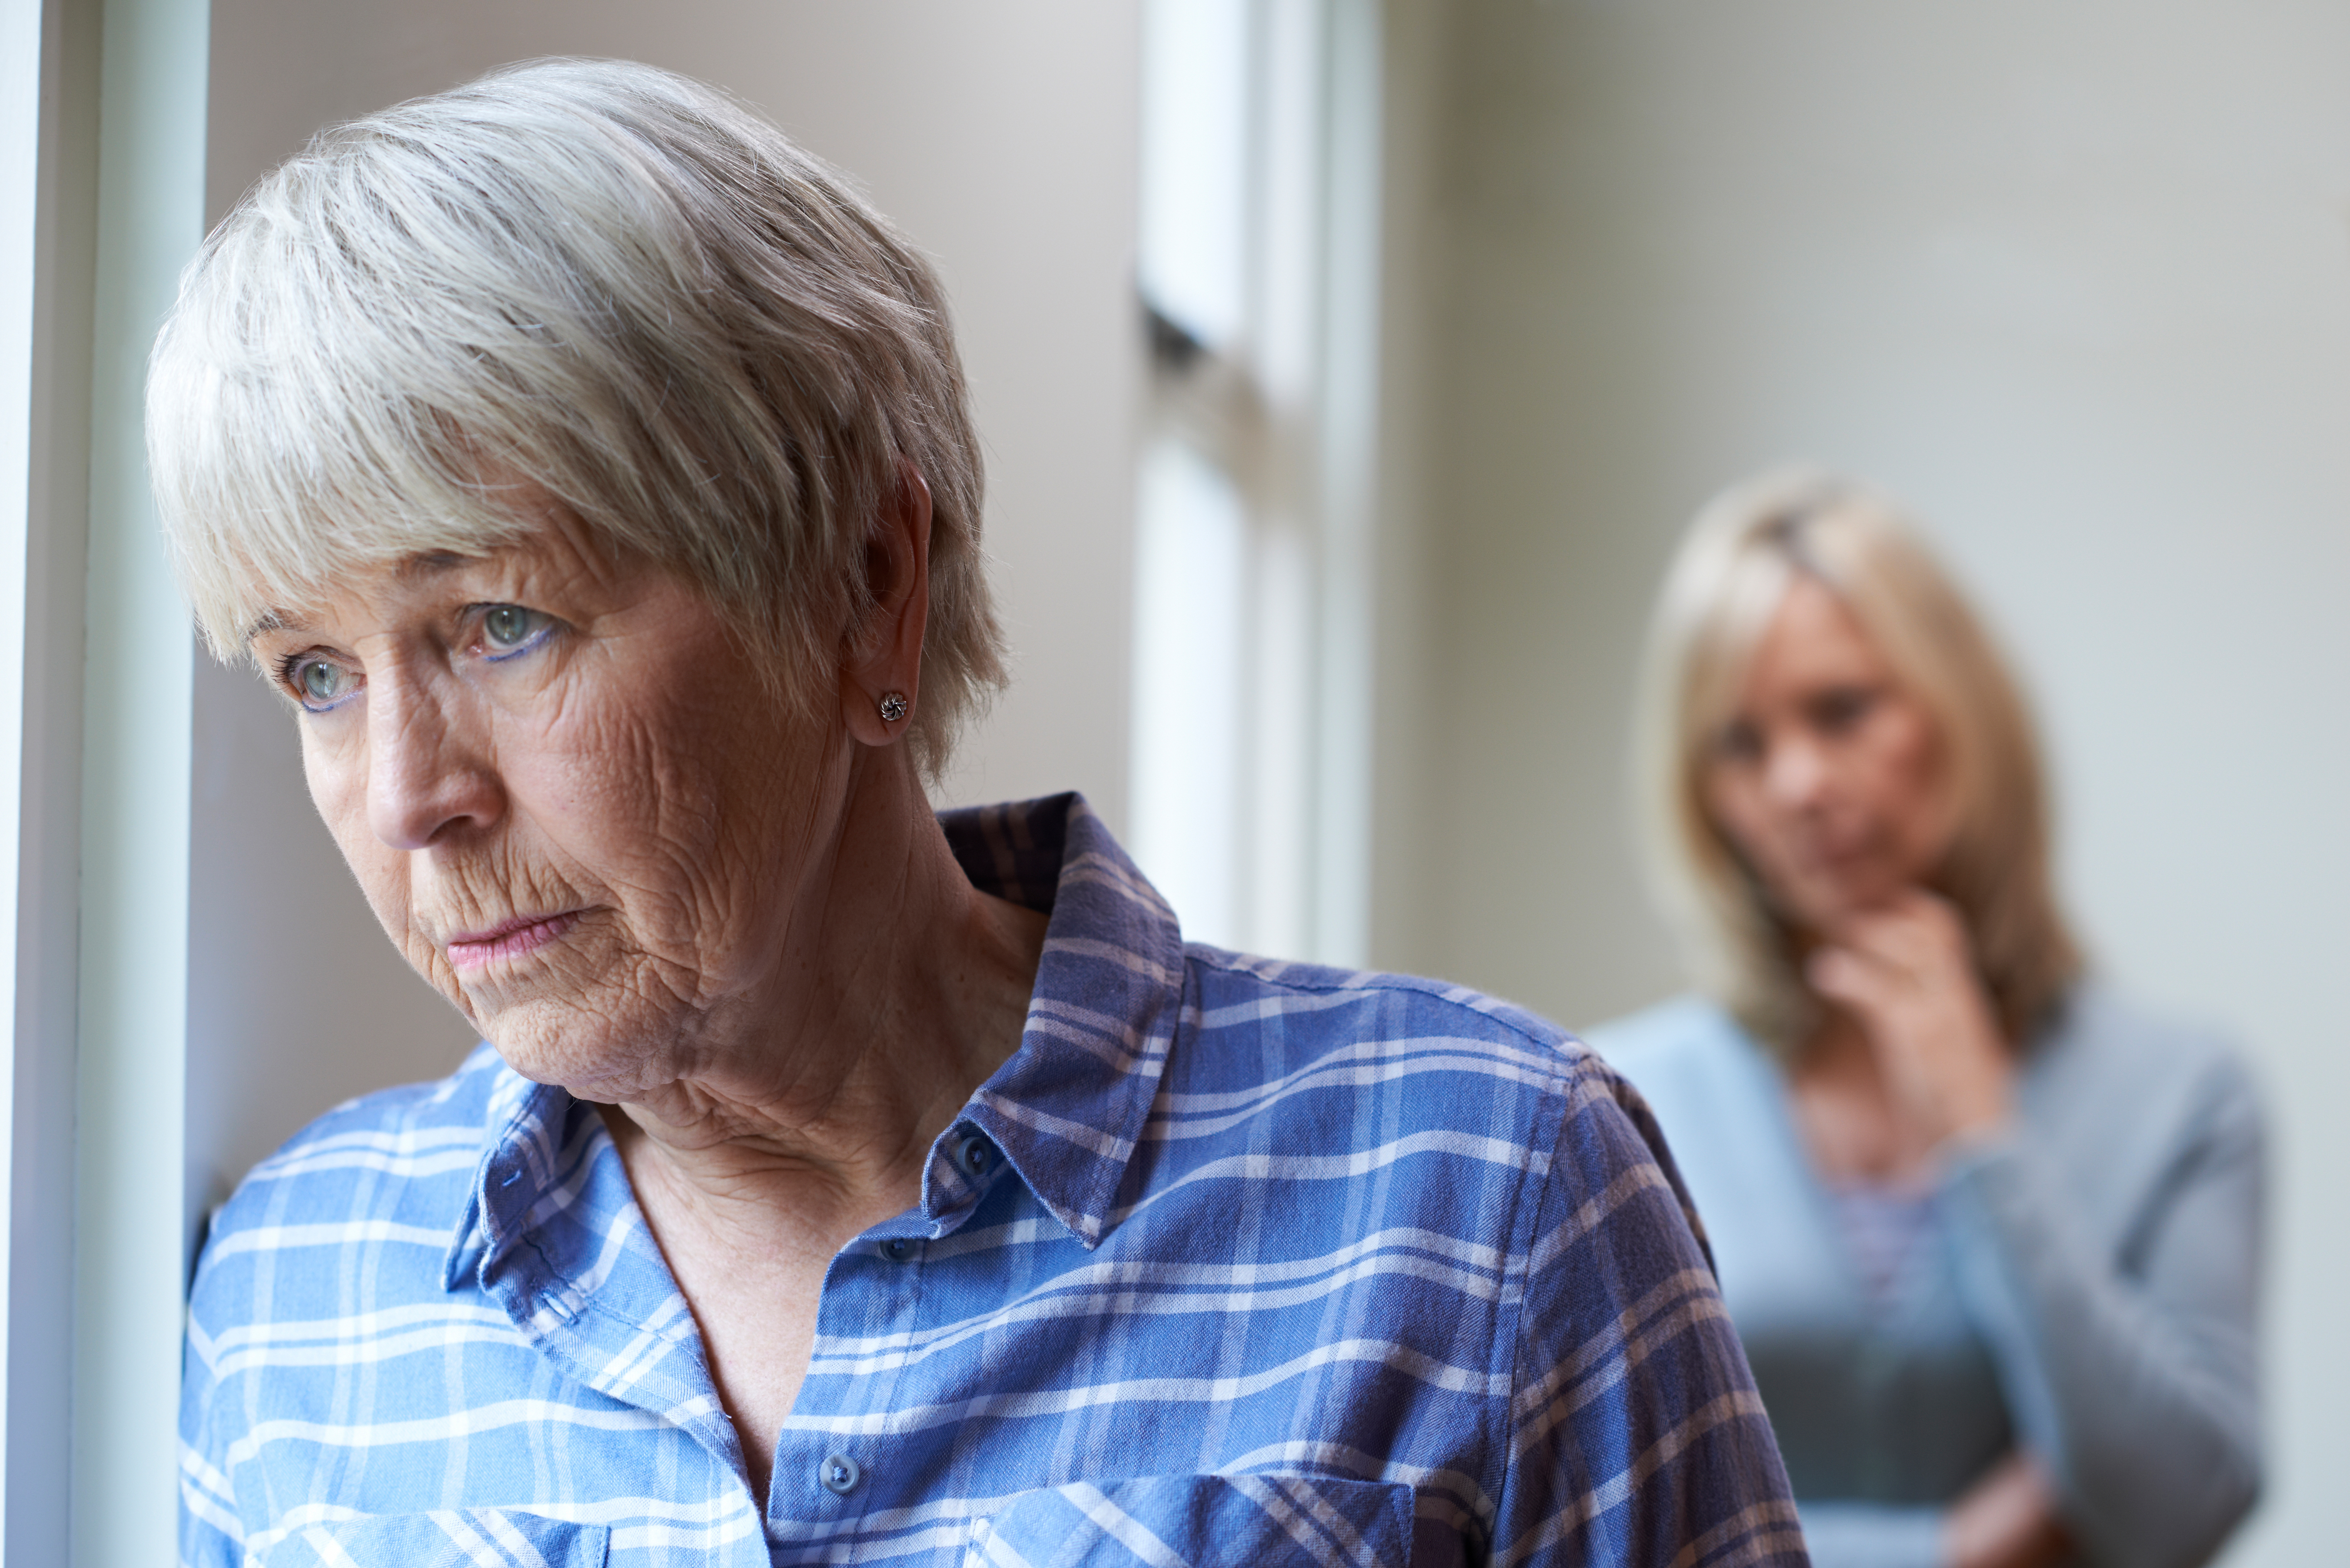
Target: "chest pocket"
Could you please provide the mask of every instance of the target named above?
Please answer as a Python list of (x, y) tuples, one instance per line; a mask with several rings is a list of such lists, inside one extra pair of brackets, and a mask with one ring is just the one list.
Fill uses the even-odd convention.
[(373, 1516), (328, 1522), (297, 1530), (277, 1542), (265, 1560), (265, 1568), (605, 1568), (608, 1544), (608, 1529), (508, 1510), (467, 1510)]
[(974, 1525), (962, 1568), (1205, 1568), (1226, 1564), (1260, 1568), (1409, 1568), (1413, 1528), (1413, 1493), (1409, 1486), (1309, 1476), (1189, 1474), (1073, 1484), (1019, 1494), (998, 1514)]

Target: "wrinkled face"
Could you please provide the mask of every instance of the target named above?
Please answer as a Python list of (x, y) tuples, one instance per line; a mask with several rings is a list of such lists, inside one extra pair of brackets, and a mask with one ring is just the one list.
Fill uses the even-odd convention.
[(1797, 573), (1748, 662), (1733, 711), (1712, 737), (1702, 767), (1702, 794), (1712, 820), (1760, 877), (1780, 910), (1799, 926), (1817, 932), (1929, 877), (1949, 846), (1950, 816), (1941, 742), (1930, 714), (1900, 683), (1878, 648), (1832, 590)]
[(611, 559), (553, 514), (523, 545), (478, 557), (428, 556), (354, 575), (326, 602), (286, 607), (254, 633), (253, 649), (297, 713), (312, 796), (394, 943), (525, 1075), (608, 1102), (678, 1075), (712, 1026), (760, 1002), (788, 940), (795, 890), (822, 871), (814, 846), (833, 843), (851, 747), (767, 689), (702, 594), (662, 569)]

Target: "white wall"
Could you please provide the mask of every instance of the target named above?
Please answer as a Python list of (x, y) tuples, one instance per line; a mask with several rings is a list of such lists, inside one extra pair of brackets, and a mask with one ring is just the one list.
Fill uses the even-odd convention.
[[(746, 96), (816, 151), (846, 168), (940, 265), (951, 296), (989, 462), (988, 543), (1014, 654), (1014, 686), (967, 747), (946, 794), (968, 801), (1081, 788), (1118, 823), (1126, 797), (1133, 425), (1141, 370), (1130, 280), (1134, 223), (1136, 16), (1132, 0), (994, 0), (984, 7), (923, 0), (691, 1), (651, 6), (610, 0), (535, 0), (485, 6), (463, 0), (214, 0), (208, 206), (217, 219), (243, 189), (322, 125), (460, 82), (503, 61), (559, 52), (633, 57), (702, 77)], [(191, 960), (189, 1154), (192, 1185), (219, 1190), (316, 1113), (350, 1094), (446, 1072), (471, 1041), (463, 1023), (408, 971), (376, 927), (306, 797), (290, 722), (252, 677), (207, 666), (198, 673), (193, 948)]]
[(1645, 1002), (1676, 983), (1670, 952), (1645, 905), (1626, 822), (1623, 746), (1641, 622), (1678, 526), (1711, 489), (1771, 460), (1804, 456), (1856, 470), (1917, 505), (2005, 632), (2037, 689), (2062, 781), (2067, 887), (2102, 967), (2148, 999), (2232, 1029), (2260, 1065), (2276, 1129), (2271, 1498), (2234, 1562), (2339, 1561), (2330, 1500), (2349, 1463), (2350, 1347), (2340, 1334), (2350, 1147), (2335, 1126), (2350, 1079), (2350, 10), (2288, 0), (1984, 0), (1888, 5), (1878, 0), (1399, 1), (1390, 15), (1429, 35), (1438, 164), (1409, 228), (1435, 252), (1424, 296), (1430, 670), (1419, 765), (1430, 809), (1382, 833), (1430, 832), (1418, 879), (1390, 877), (1388, 961), (1441, 971), (1581, 1023)]

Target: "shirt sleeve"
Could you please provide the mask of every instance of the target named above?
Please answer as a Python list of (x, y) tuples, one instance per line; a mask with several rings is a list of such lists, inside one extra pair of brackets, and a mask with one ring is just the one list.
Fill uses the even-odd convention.
[(2050, 1469), (2070, 1524), (2095, 1558), (2163, 1568), (2189, 1568), (2209, 1559), (2256, 1498), (2259, 1481), (2256, 1335), (2264, 1159), (2261, 1116), (2249, 1080), (2233, 1066), (2211, 1075), (2197, 1098), (2202, 1114), (2174, 1149), (2156, 1199), (2116, 1258), (2090, 1241), (2071, 1193), (2045, 1152), (2016, 1137), (1973, 1151), (1952, 1168), (1944, 1187), (1961, 1293), (2000, 1362), (2003, 1391), (2025, 1444)]
[(191, 1311), (184, 1345), (179, 1428), (180, 1489), (180, 1553), (182, 1568), (238, 1568), (244, 1561), (243, 1527), (226, 1466), (225, 1446), (211, 1416), (215, 1384), (212, 1341), (205, 1332), (199, 1311)]
[(1690, 1206), (1656, 1124), (1638, 1095), (1595, 1057), (1577, 1069), (1530, 1234), (1512, 1382), (1508, 1460), (1495, 1511), (1494, 1564), (1622, 1564), (1628, 1568), (1735, 1568), (1748, 1564), (1804, 1565), (1803, 1539), (1782, 1461)]

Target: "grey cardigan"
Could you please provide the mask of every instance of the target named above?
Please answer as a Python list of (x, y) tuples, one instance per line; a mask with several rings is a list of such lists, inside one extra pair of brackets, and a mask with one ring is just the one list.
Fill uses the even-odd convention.
[(1745, 1344), (1821, 1568), (1938, 1563), (1942, 1507), (2019, 1442), (2048, 1466), (2089, 1562), (2121, 1568), (2190, 1568), (2211, 1556), (2256, 1497), (2260, 1475), (2256, 1325), (2264, 1163), (2262, 1117), (2251, 1079), (2232, 1053), (2210, 1037), (2145, 1017), (2095, 985), (2082, 985), (2025, 1054), (2015, 1132), (1950, 1164), (1935, 1192), (1936, 1245), (1918, 1247), (1888, 1297), (1872, 1302), (1798, 1140), (1778, 1066), (1713, 1003), (1683, 998), (1592, 1032), (1588, 1038), (1652, 1105), (1711, 1236), (1725, 1300)]

